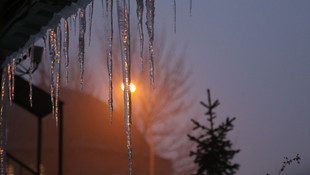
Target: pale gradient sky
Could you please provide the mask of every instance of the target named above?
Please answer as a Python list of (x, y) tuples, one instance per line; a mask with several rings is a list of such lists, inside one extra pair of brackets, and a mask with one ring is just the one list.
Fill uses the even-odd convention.
[(179, 0), (177, 4), (177, 34), (173, 37), (173, 18), (172, 3), (166, 3), (158, 2), (156, 10), (156, 28), (163, 26), (171, 30), (171, 38), (177, 38), (177, 43), (188, 43), (188, 62), (193, 69), (193, 73), (196, 84), (193, 88), (197, 99), (197, 104), (202, 115), (204, 109), (198, 105), (198, 101), (206, 99), (205, 89), (210, 87), (212, 96), (220, 100), (221, 104), (217, 111), (220, 117), (233, 116), (237, 117), (235, 128), (230, 137), (234, 142), (236, 147), (241, 149), (235, 160), (241, 164), (241, 168), (237, 174), (244, 175), (260, 175), (268, 173), (276, 174), (280, 168), (284, 156), (294, 157), (298, 152), (302, 158), (300, 166), (293, 165), (287, 168), (287, 174), (310, 174), (310, 91), (310, 1), (304, 0), (293, 1), (289, 0), (237, 0), (233, 1), (225, 0), (221, 1), (209, 0), (193, 0), (193, 16), (189, 17), (188, 0)]

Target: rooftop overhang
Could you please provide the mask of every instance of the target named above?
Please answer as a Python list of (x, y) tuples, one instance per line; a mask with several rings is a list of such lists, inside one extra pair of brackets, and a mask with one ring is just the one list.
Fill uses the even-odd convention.
[(48, 29), (52, 29), (56, 27), (59, 23), (62, 18), (66, 18), (77, 12), (79, 8), (85, 6), (90, 3), (91, 0), (1, 0), (0, 5), (0, 64), (2, 68), (8, 64), (10, 58), (15, 57), (21, 52), (25, 49), (29, 47), (35, 42), (41, 38), (45, 35)]

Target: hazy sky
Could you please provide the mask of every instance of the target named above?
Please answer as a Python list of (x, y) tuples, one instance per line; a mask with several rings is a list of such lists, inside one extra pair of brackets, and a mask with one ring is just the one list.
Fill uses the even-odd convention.
[[(237, 174), (242, 175), (263, 175), (267, 173), (276, 174), (281, 167), (284, 156), (293, 157), (299, 152), (301, 159), (301, 165), (287, 167), (286, 174), (310, 175), (310, 91), (310, 0), (221, 0), (193, 0), (192, 17), (189, 16), (189, 0), (177, 0), (177, 34), (173, 33), (173, 1), (157, 0), (155, 14), (155, 35), (160, 35), (165, 32), (168, 40), (177, 44), (177, 52), (187, 46), (186, 64), (193, 72), (192, 77), (193, 81), (192, 90), (187, 95), (194, 98), (196, 102), (195, 107), (198, 121), (204, 122), (204, 109), (198, 102), (207, 100), (206, 89), (210, 88), (213, 99), (219, 99), (221, 104), (216, 111), (218, 115), (217, 121), (223, 120), (225, 116), (237, 117), (234, 130), (229, 136), (235, 147), (242, 149), (234, 161), (240, 163), (241, 167)], [(87, 48), (86, 58), (94, 57), (102, 54), (102, 48), (95, 47), (102, 38), (98, 37), (100, 32), (104, 32), (101, 21), (103, 20), (101, 10), (101, 1), (95, 1), (92, 47)], [(93, 74), (102, 75), (102, 70), (96, 68), (91, 59), (87, 59), (85, 64), (90, 67)], [(131, 16), (132, 22), (136, 22), (135, 5), (131, 5)], [(192, 116), (182, 116), (181, 122), (191, 124), (189, 120)], [(106, 100), (107, 94), (105, 90), (100, 98)], [(97, 79), (99, 86), (108, 86)], [(77, 38), (75, 43), (71, 47), (77, 47)], [(70, 54), (76, 54), (76, 51), (70, 51)], [(103, 76), (106, 82), (107, 74)], [(118, 35), (117, 28), (114, 34)], [(130, 25), (135, 27), (136, 23)]]
[(235, 160), (241, 164), (241, 168), (237, 174), (244, 175), (252, 174), (256, 175), (269, 173), (276, 174), (280, 168), (284, 156), (294, 157), (298, 152), (301, 157), (301, 165), (287, 167), (287, 174), (310, 174), (310, 91), (310, 1), (306, 0), (293, 1), (289, 0), (236, 0), (232, 1), (226, 0), (221, 1), (209, 0), (193, 0), (193, 16), (189, 17), (189, 0), (179, 0), (177, 4), (177, 34), (173, 36), (173, 15), (172, 2), (165, 3), (161, 1), (156, 3), (156, 28), (165, 27), (171, 34), (171, 38), (176, 39), (177, 43), (184, 43), (188, 45), (187, 60), (192, 69), (195, 82), (194, 90), (202, 117), (204, 108), (199, 106), (198, 101), (206, 99), (206, 88), (210, 88), (212, 96), (220, 100), (221, 104), (217, 111), (220, 117), (233, 116), (237, 117), (235, 129), (230, 136), (236, 147), (241, 149)]

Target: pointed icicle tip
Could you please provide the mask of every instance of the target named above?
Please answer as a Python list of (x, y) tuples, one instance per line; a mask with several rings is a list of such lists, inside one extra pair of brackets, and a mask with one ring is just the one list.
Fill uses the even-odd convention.
[(89, 45), (90, 47), (91, 39), (91, 29), (92, 25), (93, 11), (93, 0), (92, 0), (89, 5), (89, 32), (88, 30), (89, 34)]
[(190, 4), (190, 12), (189, 13), (191, 17), (192, 15), (192, 0), (189, 0)]
[(143, 67), (143, 52), (144, 42), (143, 25), (143, 11), (144, 7), (143, 0), (136, 0), (137, 4), (137, 10), (136, 10), (138, 21), (138, 26), (140, 42), (140, 54), (142, 69)]
[(153, 48), (154, 34), (154, 15), (155, 11), (154, 0), (146, 0), (146, 6), (147, 10), (146, 17), (146, 23), (149, 39), (149, 53), (150, 71), (151, 83), (154, 84), (154, 65), (153, 56), (154, 52)]
[(54, 118), (55, 116), (55, 100), (54, 102), (55, 92), (54, 90), (55, 86), (54, 80), (55, 72), (55, 61), (56, 51), (55, 53), (56, 47), (56, 35), (55, 31), (51, 29), (52, 30), (49, 30), (48, 44), (49, 48), (50, 66), (50, 91), (52, 107), (52, 114)]
[(108, 100), (110, 111), (110, 122), (112, 125), (113, 111), (113, 95), (112, 76), (112, 58), (113, 34), (113, 0), (106, 0), (106, 8), (107, 14), (106, 12), (107, 24), (107, 39), (108, 43), (107, 52), (107, 63), (109, 82), (109, 100)]
[(176, 12), (177, 14), (176, 9), (176, 0), (173, 0), (173, 2), (174, 8), (173, 6), (174, 10), (174, 32), (176, 35)]
[(129, 162), (129, 174), (131, 175), (132, 173), (132, 158), (131, 131), (131, 94), (129, 90), (130, 78), (130, 24), (129, 20), (130, 8), (130, 0), (118, 0), (117, 2), (117, 6), (118, 22), (120, 39), (121, 51), (123, 79), (124, 87), (124, 112), (125, 122), (127, 141), (128, 156)]
[(29, 99), (30, 107), (34, 106), (33, 105), (33, 97), (32, 99), (33, 95), (32, 80), (34, 61), (34, 45), (33, 43), (30, 49), (30, 52), (29, 57), (28, 57), (30, 61), (29, 76), (29, 90), (30, 88), (29, 95)]

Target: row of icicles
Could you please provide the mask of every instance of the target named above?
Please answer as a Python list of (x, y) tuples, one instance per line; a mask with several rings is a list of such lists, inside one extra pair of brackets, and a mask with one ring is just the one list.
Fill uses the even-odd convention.
[[(77, 12), (67, 19), (63, 19), (63, 23), (60, 22), (54, 29), (49, 29), (43, 37), (44, 47), (44, 53), (45, 57), (50, 59), (50, 91), (53, 116), (56, 121), (56, 126), (58, 125), (59, 111), (59, 94), (61, 74), (61, 63), (63, 56), (65, 60), (65, 82), (68, 83), (69, 53), (69, 34), (72, 29), (72, 22), (76, 34), (76, 24), (77, 16), (79, 19), (79, 37), (78, 35), (79, 45), (78, 59), (80, 66), (80, 87), (83, 88), (84, 70), (84, 66), (86, 22), (86, 9), (88, 6), (88, 31), (89, 37), (88, 46), (91, 42), (91, 31), (93, 12), (93, 0), (86, 6), (80, 8)], [(129, 174), (132, 175), (131, 130), (131, 96), (129, 88), (130, 82), (130, 21), (130, 0), (117, 0), (117, 13), (118, 19), (119, 35), (121, 46), (121, 51), (124, 91), (124, 104), (127, 145), (129, 161)], [(5, 93), (5, 81), (8, 85), (8, 98), (11, 105), (14, 99), (16, 66), (25, 58), (30, 61), (29, 72), (29, 84), (30, 88), (29, 95), (29, 103), (32, 108), (32, 74), (34, 70), (34, 43), (31, 47), (26, 49), (16, 57), (10, 59), (11, 61), (3, 70), (2, 76), (1, 95), (1, 116), (0, 124), (1, 128), (6, 127), (3, 123), (3, 104)], [(138, 25), (140, 44), (140, 56), (142, 61), (144, 43), (143, 24), (143, 15), (144, 5), (146, 8), (146, 26), (149, 39), (148, 43), (150, 71), (151, 82), (154, 83), (154, 63), (153, 58), (154, 52), (153, 48), (154, 32), (154, 15), (155, 9), (154, 4), (154, 0), (145, 0), (145, 5), (143, 0), (136, 0), (137, 4), (136, 12), (138, 20)], [(109, 83), (109, 98), (108, 102), (110, 110), (110, 119), (112, 123), (113, 106), (112, 67), (113, 24), (113, 0), (106, 0), (105, 6), (107, 25), (107, 48), (106, 53)], [(4, 169), (5, 157), (4, 159), (6, 136), (2, 131), (1, 136), (1, 147), (0, 151), (1, 175), (5, 173)], [(174, 32), (176, 32), (176, 0), (173, 0), (174, 10)], [(192, 13), (192, 0), (190, 0), (190, 16)], [(104, 9), (104, 2), (102, 1), (102, 6)], [(6, 77), (9, 79), (6, 81)]]

